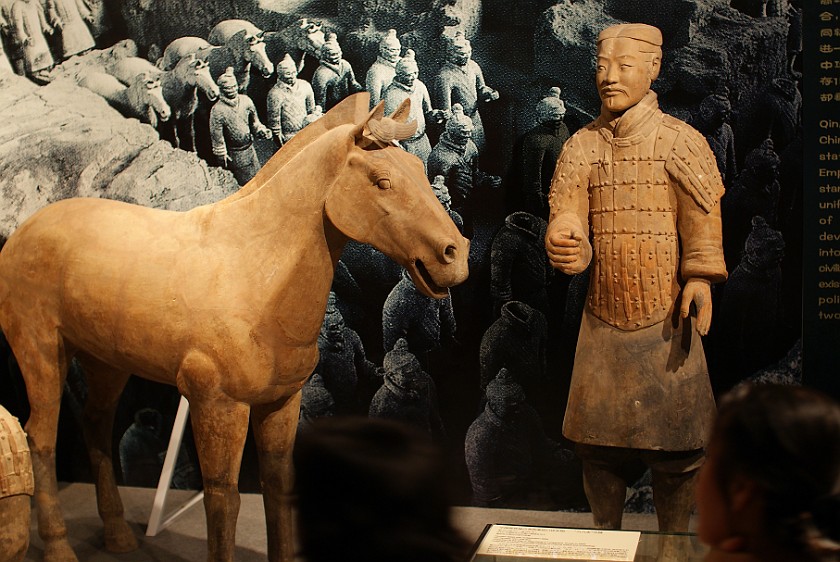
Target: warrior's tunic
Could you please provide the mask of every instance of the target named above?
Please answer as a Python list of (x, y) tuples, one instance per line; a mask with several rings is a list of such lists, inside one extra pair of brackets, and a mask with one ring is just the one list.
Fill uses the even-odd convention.
[(288, 142), (292, 137), (306, 125), (306, 116), (314, 111), (315, 106), (313, 89), (308, 82), (298, 79), (291, 85), (278, 79), (277, 83), (272, 87), (267, 96), (267, 124), (281, 144)]
[(482, 70), (476, 62), (470, 59), (464, 67), (448, 62), (444, 63), (437, 76), (433, 88), (434, 100), (434, 107), (449, 112), (454, 104), (461, 104), (465, 114), (472, 119), (474, 127), (472, 138), (479, 150), (483, 149), (485, 141), (485, 136), (483, 124), (478, 108), (480, 97), (493, 90), (486, 85)]
[(705, 446), (715, 411), (701, 340), (690, 322), (680, 322), (678, 301), (683, 282), (696, 277), (716, 282), (727, 278), (722, 249), (719, 200), (724, 190), (713, 156), (703, 136), (690, 126), (659, 111), (656, 94), (650, 91), (642, 101), (611, 122), (608, 111), (571, 137), (564, 148), (555, 171), (550, 195), (551, 219), (557, 226), (578, 224), (591, 233), (593, 266), (585, 313), (580, 330), (563, 434), (575, 442), (596, 445), (685, 452)]

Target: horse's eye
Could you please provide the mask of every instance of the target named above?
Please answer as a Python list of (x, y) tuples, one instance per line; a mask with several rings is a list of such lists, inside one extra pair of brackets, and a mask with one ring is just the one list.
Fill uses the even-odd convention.
[(381, 178), (377, 181), (377, 185), (380, 189), (384, 190), (387, 190), (391, 188), (391, 180), (387, 178)]

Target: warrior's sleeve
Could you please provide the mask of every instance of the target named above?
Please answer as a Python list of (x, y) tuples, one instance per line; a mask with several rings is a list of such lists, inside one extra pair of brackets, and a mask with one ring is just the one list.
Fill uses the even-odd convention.
[(584, 144), (588, 140), (594, 144), (595, 139), (585, 139), (584, 134), (593, 135), (585, 129), (571, 137), (564, 146), (557, 163), (552, 179), (549, 196), (550, 217), (548, 229), (549, 233), (566, 227), (577, 226), (585, 233), (589, 233), (589, 198), (588, 194), (590, 167)]
[(224, 134), (224, 118), (219, 112), (211, 109), (210, 116), (210, 129), (212, 150), (213, 154), (219, 157), (223, 157), (227, 156), (226, 144)]
[(266, 111), (267, 125), (277, 139), (282, 139), (282, 101), (274, 88), (272, 88), (267, 95), (266, 104)]
[(476, 80), (475, 84), (477, 92), (481, 95), (483, 95), (489, 91), (492, 91), (492, 88), (488, 87), (485, 80), (481, 67), (476, 62), (471, 60), (470, 62), (473, 64), (469, 65), (474, 69)]
[(435, 98), (434, 102), (438, 109), (440, 109), (447, 113), (448, 116), (451, 111), (451, 84), (444, 73), (442, 72), (434, 79), (433, 88)]
[(314, 113), (316, 105), (312, 86), (306, 81), (301, 81), (305, 90), (306, 90), (305, 97), (305, 105), (307, 114)]
[(14, 40), (21, 46), (29, 37), (25, 30), (24, 15), (23, 13), (22, 2), (15, 2), (11, 9), (11, 14), (13, 29), (15, 35)]
[(249, 126), (252, 131), (258, 132), (266, 128), (265, 127), (260, 120), (257, 113), (253, 100), (248, 95), (240, 95), (243, 102), (245, 102)]
[[(43, 8), (40, 3), (36, 3), (36, 10), (41, 26), (42, 32), (46, 33), (50, 33), (53, 31), (52, 24), (48, 22)], [(56, 13), (56, 18), (58, 17)]]
[(321, 106), (326, 112), (327, 108), (326, 104), (328, 85), (328, 79), (320, 66), (314, 73), (311, 85), (313, 89), (316, 104)]
[(677, 226), (681, 242), (681, 275), (684, 280), (700, 277), (715, 282), (724, 281), (727, 276), (722, 247), (720, 199), (724, 192), (722, 180), (716, 165), (716, 160), (704, 137), (698, 131), (683, 123), (672, 127), (676, 132), (676, 138), (666, 162), (665, 169), (678, 186), (676, 190), (678, 208)]

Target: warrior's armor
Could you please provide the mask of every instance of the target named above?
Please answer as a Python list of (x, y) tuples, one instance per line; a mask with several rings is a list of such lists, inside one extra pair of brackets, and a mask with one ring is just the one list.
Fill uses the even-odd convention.
[(400, 59), (401, 45), (394, 29), (390, 29), (379, 43), (379, 54), (376, 60), (366, 73), (366, 88), (370, 95), (370, 105), (372, 109), (382, 98), (386, 89), (391, 83), (395, 76), (397, 63)]
[[(307, 124), (307, 116), (315, 111), (315, 105), (313, 89), (309, 83), (300, 79), (294, 79), (286, 81), (278, 77), (276, 84), (272, 87), (267, 96), (267, 123), (272, 132), (277, 143), (281, 145), (288, 141)], [(296, 73), (295, 64), (287, 53), (285, 58), (277, 64), (279, 74), (282, 70), (287, 68)]]
[[(723, 193), (723, 186), (715, 165), (715, 159), (702, 135), (690, 126), (659, 111), (655, 92), (649, 92), (641, 102), (623, 115), (615, 129), (601, 117), (571, 137), (565, 147), (555, 172), (551, 194), (552, 220), (563, 213), (583, 226), (591, 225), (594, 268), (592, 272), (588, 307), (597, 318), (621, 330), (636, 330), (664, 321), (669, 314), (680, 290), (679, 280), (699, 277), (719, 281), (725, 280), (726, 272), (721, 251), (719, 200)], [(688, 230), (695, 235), (679, 237)]]

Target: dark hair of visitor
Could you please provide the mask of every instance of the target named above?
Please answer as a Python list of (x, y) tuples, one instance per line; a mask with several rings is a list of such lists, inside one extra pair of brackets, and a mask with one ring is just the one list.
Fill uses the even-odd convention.
[(381, 419), (346, 417), (323, 418), (299, 434), (293, 454), (297, 496), (299, 547), (306, 562), (444, 562), (464, 560), (470, 546), (450, 523), (449, 479), (442, 453), (429, 436), (403, 424)]
[(817, 561), (840, 560), (840, 406), (829, 397), (808, 388), (776, 385), (746, 385), (735, 389), (722, 399), (711, 442), (711, 447), (718, 447), (719, 471), (717, 475), (723, 490), (727, 490), (732, 476), (739, 475), (757, 484), (763, 499), (766, 537), (782, 548), (801, 555), (798, 559)]

